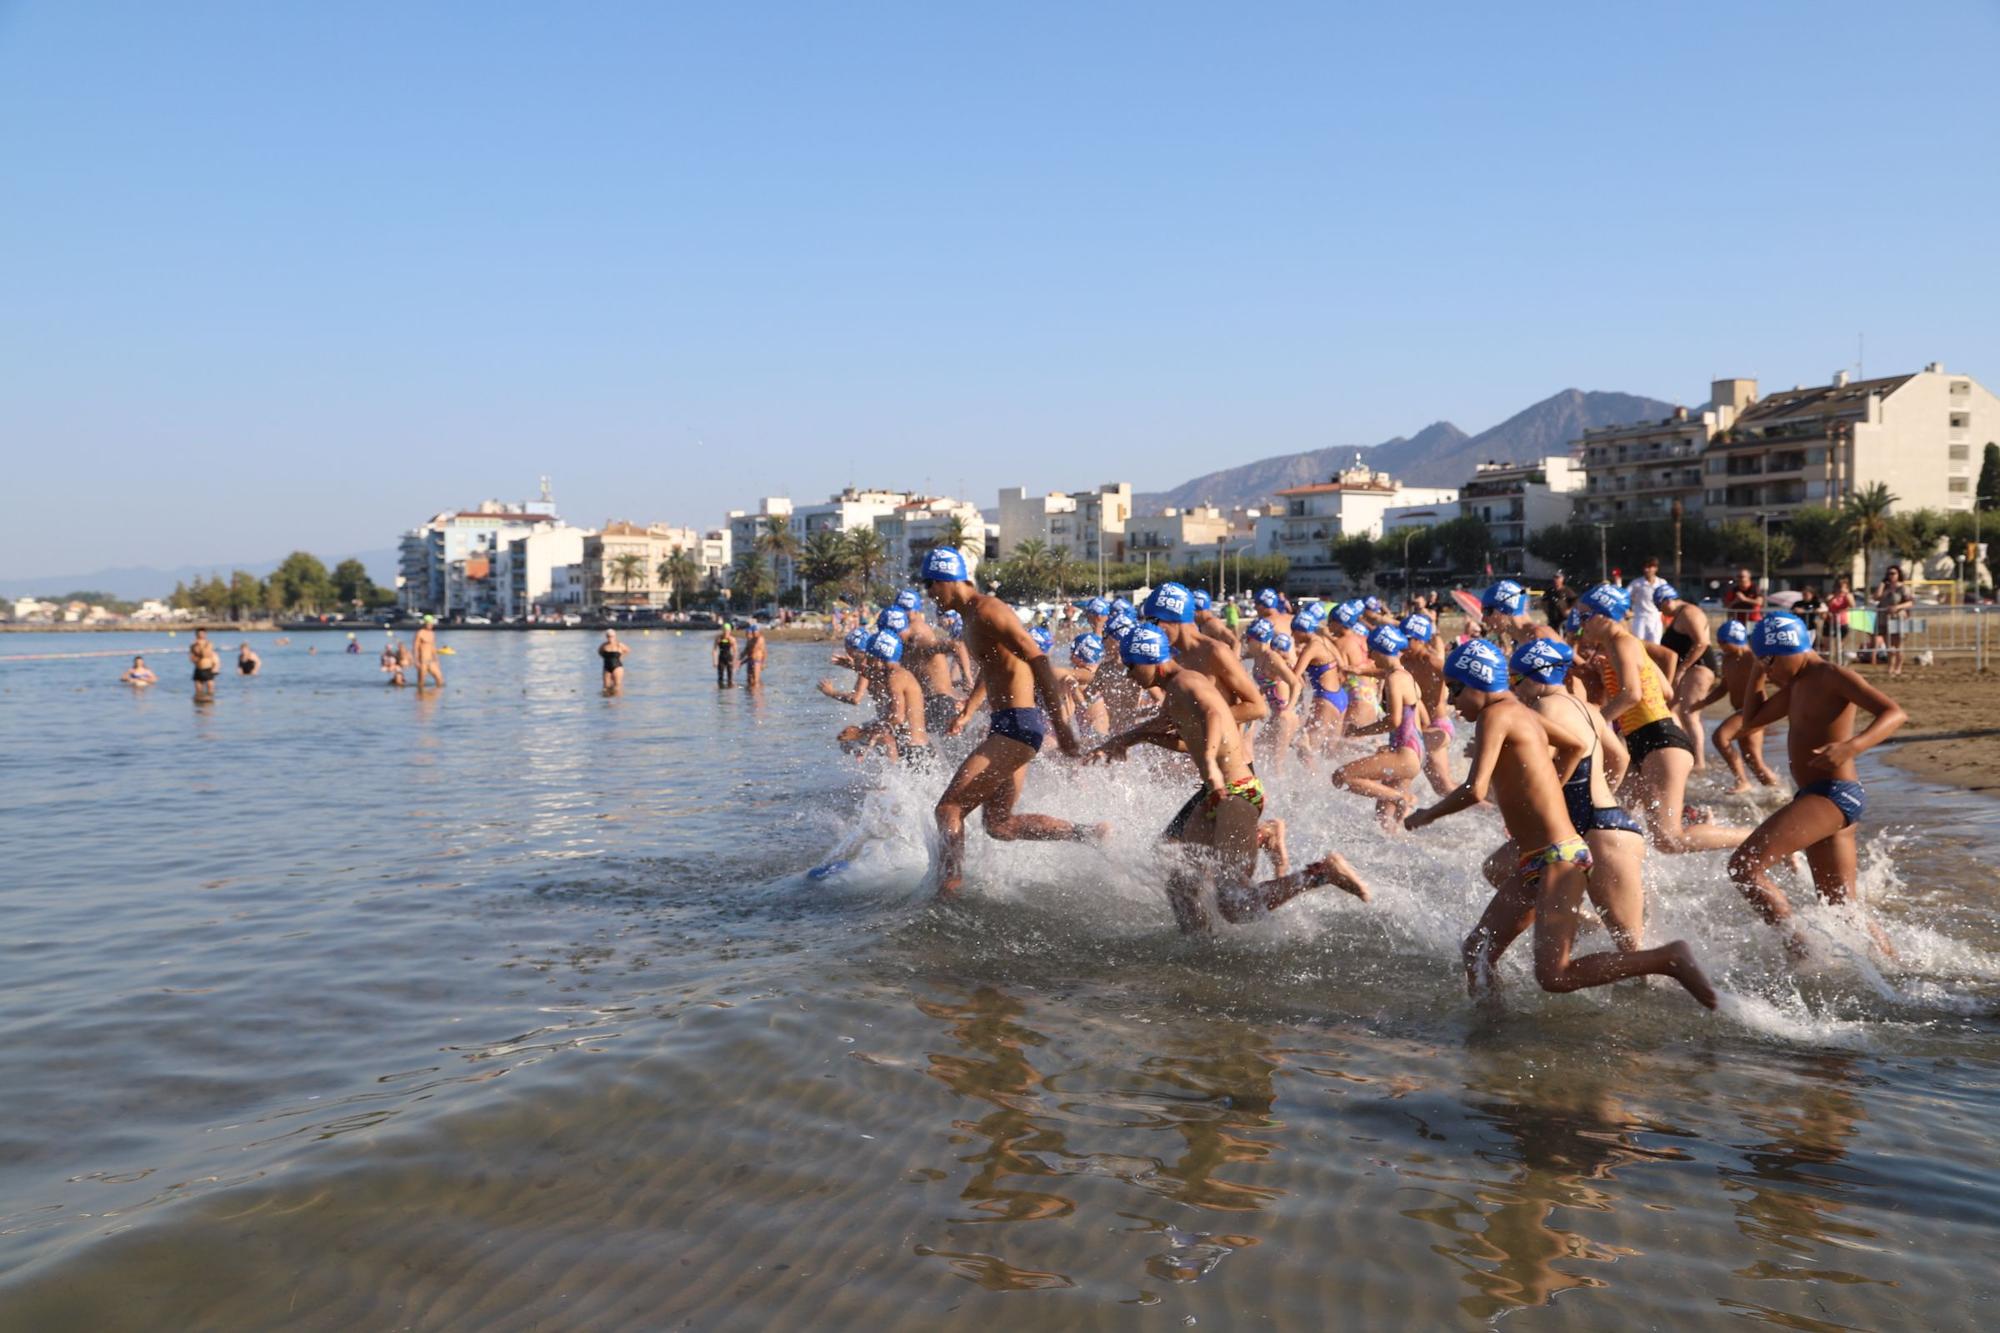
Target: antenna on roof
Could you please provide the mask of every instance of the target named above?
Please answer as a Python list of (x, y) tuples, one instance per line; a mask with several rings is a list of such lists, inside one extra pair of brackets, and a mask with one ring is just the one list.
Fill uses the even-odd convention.
[(1865, 379), (1864, 365), (1865, 357), (1865, 333), (1857, 333), (1857, 349), (1856, 376), (1857, 380)]
[(543, 502), (552, 504), (552, 486), (550, 477), (545, 474), (540, 477), (540, 498)]

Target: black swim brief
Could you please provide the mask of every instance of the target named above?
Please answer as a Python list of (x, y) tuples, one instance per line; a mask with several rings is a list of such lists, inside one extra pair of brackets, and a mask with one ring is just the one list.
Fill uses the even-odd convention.
[(1631, 764), (1636, 767), (1650, 754), (1662, 750), (1678, 748), (1692, 755), (1694, 751), (1691, 740), (1672, 718), (1663, 718), (1639, 728), (1624, 738), (1629, 751)]

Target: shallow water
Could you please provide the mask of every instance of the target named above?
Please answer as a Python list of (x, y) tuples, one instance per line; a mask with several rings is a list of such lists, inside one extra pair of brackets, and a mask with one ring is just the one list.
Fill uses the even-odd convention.
[[(0, 1055), (0, 1329), (433, 1328), (1476, 1325), (1508, 1316), (1567, 1326), (1662, 1326), (1740, 1316), (1792, 1328), (1967, 1327), (1999, 1287), (2000, 1183), (1989, 1127), (2000, 1113), (1999, 803), (1921, 786), (1871, 761), (1863, 878), (1902, 959), (1878, 971), (1838, 914), (1812, 910), (1817, 961), (1795, 970), (1727, 886), (1720, 854), (1651, 862), (1653, 936), (1691, 938), (1728, 998), (1712, 1016), (1667, 984), (1544, 997), (1513, 956), (1503, 1006), (1464, 1000), (1455, 947), (1481, 901), (1475, 867), (1499, 836), (1478, 813), (1390, 842), (1362, 805), (1296, 773), (1271, 783), (1297, 857), (1342, 848), (1377, 885), (1377, 904), (1310, 895), (1263, 922), (1190, 943), (1173, 933), (1151, 841), (1189, 782), (1038, 764), (1024, 807), (1120, 823), (1108, 848), (994, 846), (975, 833), (966, 903), (939, 910), (923, 894), (925, 814), (941, 778), (879, 781), (832, 751), (843, 709), (811, 692), (825, 649), (777, 644), (767, 690), (716, 692), (700, 641), (638, 637), (624, 698), (599, 697), (592, 635), (461, 634), (442, 694), (393, 691), (334, 635), (266, 648), (267, 672), (197, 709), (187, 696), (181, 637), (4, 635), (0, 655), (145, 648), (169, 680), (142, 696), (117, 686), (118, 658), (0, 662), (0, 802), (8, 827)], [(818, 882), (803, 872), (846, 846), (851, 868)]]

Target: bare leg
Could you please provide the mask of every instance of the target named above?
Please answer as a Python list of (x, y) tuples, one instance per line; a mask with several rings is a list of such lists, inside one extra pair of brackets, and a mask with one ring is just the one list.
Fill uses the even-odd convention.
[(1893, 961), (1899, 957), (1885, 933), (1861, 900), (1858, 885), (1855, 827), (1849, 825), (1832, 837), (1807, 847), (1805, 855), (1813, 877), (1815, 888), (1822, 900), (1830, 904), (1848, 906), (1884, 956)]
[(1729, 791), (1731, 795), (1746, 793), (1752, 789), (1743, 758), (1737, 751), (1735, 743), (1742, 733), (1743, 714), (1739, 712), (1732, 714), (1718, 725), (1713, 736), (1714, 749), (1721, 756), (1733, 775), (1734, 781)]
[(1455, 783), (1452, 777), (1450, 746), (1451, 737), (1441, 729), (1429, 728), (1423, 732), (1425, 751), (1423, 762), (1423, 770), (1434, 790), (1440, 796), (1447, 795), (1454, 789)]
[(1483, 991), (1498, 990), (1497, 962), (1508, 946), (1533, 923), (1535, 912), (1535, 900), (1521, 883), (1517, 869), (1497, 891), (1462, 944), (1461, 952), (1469, 994), (1476, 997)]
[(1787, 863), (1793, 855), (1843, 832), (1844, 818), (1837, 805), (1822, 796), (1800, 795), (1768, 818), (1736, 849), (1729, 862), (1730, 877), (1764, 921), (1787, 931), (1786, 947), (1796, 955), (1805, 953), (1803, 941), (1790, 926), (1793, 907), (1768, 874), (1772, 866)]
[(1571, 954), (1579, 923), (1579, 912), (1587, 891), (1587, 874), (1582, 866), (1566, 863), (1546, 867), (1535, 910), (1535, 971), (1538, 984), (1546, 991), (1563, 993), (1646, 975), (1667, 975), (1680, 982), (1704, 1006), (1714, 1010), (1718, 999), (1685, 941), (1631, 952), (1601, 952), (1574, 959)]
[(1705, 734), (1700, 713), (1693, 705), (1706, 695), (1715, 683), (1713, 673), (1706, 667), (1690, 666), (1682, 675), (1677, 687), (1672, 709), (1682, 729), (1686, 731), (1694, 748), (1694, 771), (1700, 771), (1705, 765)]
[(1261, 822), (1258, 831), (1258, 846), (1271, 858), (1273, 874), (1281, 877), (1290, 873), (1290, 865), (1286, 840), (1286, 826), (1283, 820), (1271, 819)]
[(1282, 876), (1256, 884), (1218, 892), (1218, 905), (1224, 916), (1232, 922), (1246, 920), (1275, 909), (1308, 890), (1329, 886), (1338, 888), (1365, 902), (1371, 899), (1371, 892), (1346, 860), (1337, 853), (1331, 853), (1295, 874)]
[(1640, 835), (1614, 830), (1597, 829), (1585, 836), (1594, 862), (1586, 878), (1588, 896), (1619, 951), (1634, 952), (1643, 946), (1645, 896), (1642, 868), (1646, 842)]
[(1378, 816), (1387, 828), (1391, 829), (1414, 800), (1407, 786), (1418, 770), (1419, 760), (1413, 751), (1399, 749), (1379, 752), (1352, 761), (1334, 773), (1331, 779), (1334, 786), (1374, 799), (1378, 807)]
[(940, 838), (938, 897), (954, 898), (963, 886), (964, 826), (966, 815), (987, 805), (1003, 792), (1009, 793), (1009, 805), (1025, 775), (1025, 769), (1035, 752), (1030, 746), (1003, 736), (988, 736), (960, 766), (934, 810)]
[(1764, 786), (1775, 787), (1779, 785), (1779, 778), (1765, 760), (1763, 751), (1765, 732), (1762, 728), (1745, 733), (1738, 741), (1751, 769)]
[(1671, 748), (1649, 753), (1637, 768), (1641, 807), (1655, 849), (1670, 855), (1701, 851), (1735, 849), (1748, 835), (1750, 830), (1708, 824), (1686, 825), (1683, 820), (1686, 782), (1694, 763), (1687, 751)]

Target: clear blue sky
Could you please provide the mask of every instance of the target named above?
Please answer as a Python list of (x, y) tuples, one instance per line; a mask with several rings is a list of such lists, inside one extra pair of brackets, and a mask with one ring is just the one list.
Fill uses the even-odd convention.
[(1160, 485), (1251, 457), (1404, 434), (1442, 417), (1473, 431), (1569, 385), (1697, 401), (1717, 373), (1810, 383), (1852, 363), (1861, 331), (1871, 373), (1942, 360), (2000, 386), (1999, 10), (1992, 3), (1435, 6), (1096, 4), (230, 4), (0, 0), (0, 428), (8, 479), (0, 580), (130, 563), (174, 564), (380, 547), (439, 507), (526, 494), (549, 472), (567, 518), (710, 523), (766, 492), (814, 499), (845, 482), (934, 487), (992, 503), (996, 486)]

